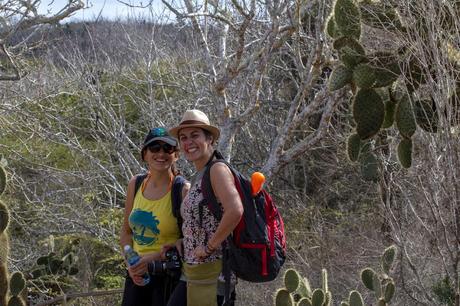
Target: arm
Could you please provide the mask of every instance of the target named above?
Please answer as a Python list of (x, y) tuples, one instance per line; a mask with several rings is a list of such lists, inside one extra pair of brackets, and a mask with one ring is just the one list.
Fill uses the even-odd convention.
[[(210, 174), (212, 188), (215, 194), (222, 204), (223, 210), (222, 218), (214, 234), (210, 238), (208, 242), (208, 246), (210, 250), (215, 250), (228, 236), (232, 232), (239, 222), (243, 213), (243, 206), (238, 192), (235, 185), (233, 175), (228, 167), (222, 163), (216, 163), (211, 167)], [(200, 246), (195, 251), (197, 256), (202, 258), (208, 256), (205, 251), (205, 246)]]
[(131, 213), (133, 207), (135, 187), (136, 175), (130, 179), (128, 184), (126, 200), (125, 202), (124, 217), (123, 223), (120, 234), (120, 244), (122, 251), (125, 245), (132, 245), (132, 232), (129, 226), (129, 217)]
[[(131, 229), (129, 225), (129, 217), (131, 213), (133, 207), (135, 187), (136, 176), (131, 178), (128, 184), (124, 213), (124, 218), (123, 223), (120, 234), (120, 244), (122, 251), (123, 255), (123, 247), (126, 245), (132, 245), (132, 233)], [(128, 272), (130, 276), (133, 280), (135, 284), (139, 285), (143, 285), (143, 280), (141, 276), (135, 274), (132, 267), (128, 267)], [(129, 265), (126, 263), (127, 267)]]

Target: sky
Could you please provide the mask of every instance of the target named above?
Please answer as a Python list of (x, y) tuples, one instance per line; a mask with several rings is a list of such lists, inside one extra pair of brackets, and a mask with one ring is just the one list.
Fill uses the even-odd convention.
[[(83, 0), (86, 8), (75, 13), (69, 19), (69, 21), (82, 20), (91, 20), (96, 18), (99, 14), (106, 19), (115, 19), (120, 17), (123, 18), (149, 14), (149, 8), (135, 8), (129, 7), (116, 0)], [(68, 3), (68, 0), (42, 0), (39, 9), (40, 13), (44, 14), (49, 10), (52, 12), (56, 13)], [(138, 6), (141, 3), (145, 4), (149, 2), (149, 0), (120, 0), (126, 3), (130, 3)], [(163, 9), (160, 0), (153, 0), (153, 10), (159, 12)]]

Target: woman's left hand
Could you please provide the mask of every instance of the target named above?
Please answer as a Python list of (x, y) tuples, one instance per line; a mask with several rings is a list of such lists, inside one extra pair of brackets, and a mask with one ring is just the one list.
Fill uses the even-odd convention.
[(195, 257), (202, 260), (210, 256), (206, 252), (206, 246), (199, 246), (195, 248), (194, 253)]

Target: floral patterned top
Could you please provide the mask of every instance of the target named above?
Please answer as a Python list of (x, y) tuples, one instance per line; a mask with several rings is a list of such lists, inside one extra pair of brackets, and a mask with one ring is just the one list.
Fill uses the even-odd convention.
[[(209, 210), (206, 204), (203, 205), (204, 200), (201, 188), (201, 180), (203, 175), (203, 171), (200, 172), (198, 172), (191, 184), (191, 187), (181, 206), (181, 214), (183, 219), (182, 232), (183, 230), (184, 260), (187, 264), (198, 264), (208, 262), (212, 262), (222, 257), (222, 252), (221, 245), (217, 248), (216, 252), (204, 259), (199, 259), (192, 254), (197, 246), (205, 246), (216, 230), (219, 223)], [(202, 202), (202, 223), (200, 224), (199, 207)]]

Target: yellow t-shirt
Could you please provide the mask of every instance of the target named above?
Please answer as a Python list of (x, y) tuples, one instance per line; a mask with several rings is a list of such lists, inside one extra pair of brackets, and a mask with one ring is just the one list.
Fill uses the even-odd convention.
[(180, 232), (177, 223), (177, 221), (172, 212), (172, 200), (170, 191), (160, 199), (156, 200), (150, 200), (144, 197), (140, 189), (134, 198), (133, 208), (129, 217), (129, 224), (132, 231), (133, 247), (135, 251), (142, 255), (153, 252), (159, 252), (164, 244), (174, 243), (180, 236)]

